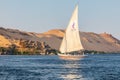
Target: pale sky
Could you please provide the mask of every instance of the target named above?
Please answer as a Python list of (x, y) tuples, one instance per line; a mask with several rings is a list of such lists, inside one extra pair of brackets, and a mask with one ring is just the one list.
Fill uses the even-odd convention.
[[(0, 0), (0, 25), (1, 27), (19, 29), (23, 31), (36, 32), (38, 32), (39, 33), (47, 31), (51, 29), (64, 29), (67, 27), (68, 23), (73, 11), (76, 4), (78, 3), (79, 9), (79, 28), (81, 31), (90, 32), (101, 33), (106, 32), (110, 33), (115, 36), (115, 37), (120, 39), (120, 0), (4, 0)], [(77, 2), (79, 1), (79, 3)]]

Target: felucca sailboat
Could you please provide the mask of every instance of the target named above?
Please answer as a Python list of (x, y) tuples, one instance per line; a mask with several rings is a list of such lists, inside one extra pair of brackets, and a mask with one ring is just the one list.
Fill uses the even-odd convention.
[(60, 52), (62, 53), (57, 54), (61, 57), (66, 58), (79, 58), (84, 57), (84, 53), (83, 50), (84, 50), (83, 46), (81, 42), (79, 31), (78, 24), (78, 4), (75, 8), (71, 18), (65, 32), (65, 34), (62, 41), (60, 48)]

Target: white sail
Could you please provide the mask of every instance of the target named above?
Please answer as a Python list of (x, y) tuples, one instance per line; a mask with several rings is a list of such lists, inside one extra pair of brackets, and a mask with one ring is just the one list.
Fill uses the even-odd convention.
[(78, 24), (78, 5), (76, 6), (71, 18), (67, 28), (64, 36), (61, 44), (60, 49), (61, 53), (64, 53), (69, 52), (82, 50), (83, 48), (80, 38)]

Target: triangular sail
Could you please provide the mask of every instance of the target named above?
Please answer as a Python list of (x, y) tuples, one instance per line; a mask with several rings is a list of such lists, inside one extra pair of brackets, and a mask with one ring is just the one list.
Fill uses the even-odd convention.
[(61, 53), (64, 53), (69, 52), (82, 50), (83, 48), (80, 38), (78, 24), (78, 5), (76, 6), (71, 18), (67, 28), (64, 36), (61, 44), (60, 49)]

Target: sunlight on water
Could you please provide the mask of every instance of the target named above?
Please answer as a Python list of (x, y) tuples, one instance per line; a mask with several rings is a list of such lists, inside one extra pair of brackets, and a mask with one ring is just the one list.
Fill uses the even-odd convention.
[[(72, 61), (64, 63), (63, 68), (68, 69), (72, 69), (68, 71), (64, 74), (59, 75), (62, 77), (60, 78), (63, 78), (65, 80), (70, 80), (77, 79), (81, 79), (82, 77), (82, 75), (77, 73), (79, 72), (77, 70), (80, 66), (78, 62), (77, 61), (73, 62)], [(73, 63), (74, 63), (74, 64), (73, 65)]]

